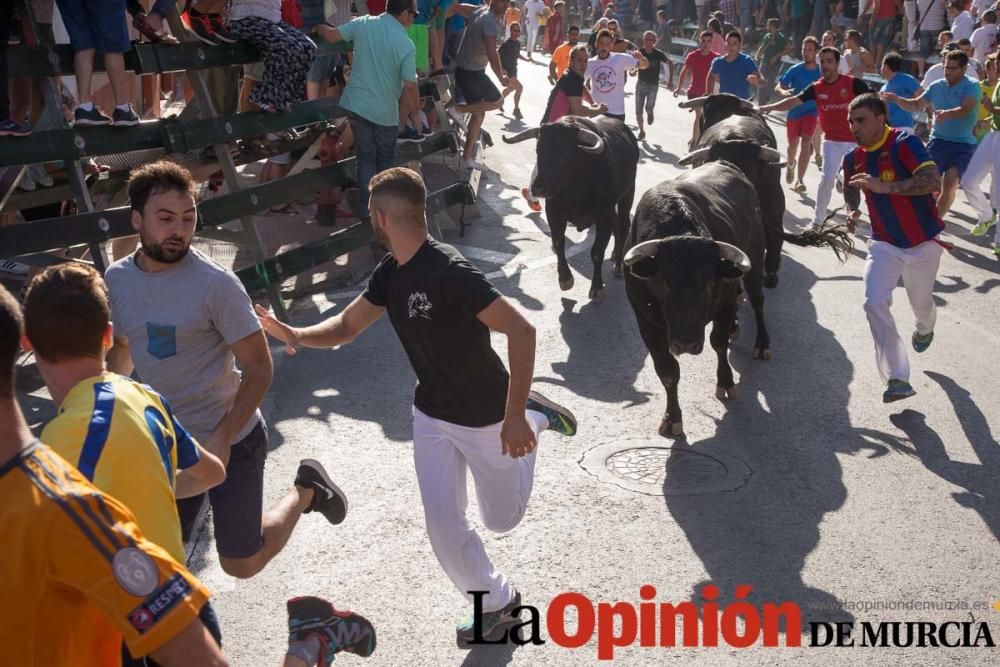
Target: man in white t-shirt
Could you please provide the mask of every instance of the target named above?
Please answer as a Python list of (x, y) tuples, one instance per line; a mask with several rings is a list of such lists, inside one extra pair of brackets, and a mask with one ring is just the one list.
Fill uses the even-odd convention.
[(964, 10), (964, 0), (950, 0), (947, 10), (947, 14), (953, 35), (953, 39), (956, 41), (963, 38), (970, 38), (975, 28), (975, 20), (969, 12)]
[(533, 55), (539, 32), (540, 24), (540, 13), (547, 9), (543, 0), (527, 0), (524, 4), (524, 9), (523, 14), (526, 31), (526, 41), (527, 53), (529, 60), (533, 59)]
[(974, 58), (980, 62), (984, 62), (986, 57), (992, 50), (997, 41), (998, 30), (996, 10), (988, 10), (983, 13), (981, 27), (974, 31), (970, 39), (974, 49)]
[(650, 64), (641, 51), (635, 50), (630, 53), (612, 53), (614, 38), (609, 30), (603, 28), (598, 34), (596, 42), (597, 56), (588, 61), (585, 77), (587, 86), (595, 104), (606, 104), (608, 110), (606, 116), (625, 121), (625, 112), (624, 89), (627, 71), (634, 68), (647, 69)]

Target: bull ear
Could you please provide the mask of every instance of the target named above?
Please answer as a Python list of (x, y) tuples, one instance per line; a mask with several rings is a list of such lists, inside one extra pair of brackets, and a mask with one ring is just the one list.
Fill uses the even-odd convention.
[(728, 243), (717, 241), (716, 242), (720, 250), (720, 261), (718, 273), (721, 277), (733, 279), (742, 277), (751, 267), (751, 263), (748, 256), (740, 249)]
[(626, 254), (623, 260), (624, 264), (635, 277), (642, 279), (647, 279), (652, 278), (655, 273), (656, 265), (655, 260), (659, 247), (660, 241), (648, 241), (637, 245), (630, 249)]

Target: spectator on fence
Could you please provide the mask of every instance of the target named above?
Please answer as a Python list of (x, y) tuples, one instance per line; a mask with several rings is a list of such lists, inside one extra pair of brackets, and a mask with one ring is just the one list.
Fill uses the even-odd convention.
[(340, 105), (348, 111), (356, 150), (359, 198), (351, 204), (360, 217), (367, 217), (368, 183), (374, 175), (395, 165), (400, 115), (418, 114), (419, 100), (415, 62), (416, 47), (406, 34), (416, 13), (413, 0), (389, 0), (385, 14), (358, 17), (338, 27), (320, 26), (317, 31), (325, 40), (333, 42), (344, 40), (353, 42), (354, 55), (351, 78), (342, 94)]
[(845, 48), (842, 59), (847, 61), (848, 65), (848, 73), (852, 76), (859, 78), (866, 73), (875, 72), (874, 59), (871, 53), (862, 46), (863, 37), (861, 33), (856, 30), (848, 30), (845, 39)]
[[(138, 125), (139, 119), (129, 101), (130, 88), (123, 56), (131, 47), (125, 16), (125, 0), (110, 0), (99, 12), (88, 6), (87, 0), (56, 0), (74, 52), (74, 69), (76, 77), (79, 105), (74, 112), (74, 124), (81, 127), (111, 125), (125, 127)], [(97, 51), (103, 52), (105, 69), (107, 73), (116, 105), (110, 118), (94, 105), (92, 86), (95, 56)]]
[[(923, 93), (923, 89), (917, 79), (901, 70), (903, 61), (901, 55), (896, 52), (888, 52), (882, 62), (881, 75), (885, 82), (879, 92), (893, 93), (901, 97), (909, 98), (917, 97)], [(887, 105), (887, 121), (888, 125), (913, 134), (915, 133), (914, 113), (902, 108), (897, 104), (890, 101)]]
[[(922, 87), (926, 90), (931, 84), (944, 78), (944, 61), (937, 63), (928, 69), (921, 82)], [(978, 81), (979, 77), (971, 60), (965, 70), (965, 76)], [(941, 52), (956, 50), (961, 50), (957, 42), (947, 41), (942, 47)]]
[[(832, 31), (828, 30), (823, 33), (821, 40), (821, 48), (830, 47), (837, 48), (837, 39), (836, 34)], [(849, 67), (845, 59), (841, 58), (838, 62), (838, 72), (841, 74), (847, 74), (849, 71)]]
[(979, 20), (984, 12), (988, 10), (992, 6), (994, 7), (998, 4), (993, 0), (972, 0), (970, 8), (970, 12), (975, 19)]
[[(917, 78), (923, 77), (926, 69), (926, 60), (931, 54), (935, 39), (940, 40), (939, 33), (947, 28), (946, 19), (945, 4), (947, 0), (917, 0), (917, 29), (919, 44), (919, 57), (917, 63)], [(945, 41), (951, 41), (951, 36)]]
[(164, 23), (168, 14), (173, 11), (177, 0), (155, 0), (148, 14), (139, 0), (126, 0), (126, 10), (132, 17), (132, 23), (134, 28), (152, 43), (176, 44), (180, 43), (169, 31)]
[(978, 116), (978, 109), (982, 95), (979, 81), (964, 75), (969, 60), (966, 54), (957, 49), (944, 52), (942, 56), (944, 63), (944, 79), (925, 86), (924, 92), (912, 98), (903, 98), (891, 93), (881, 93), (886, 102), (895, 102), (905, 109), (915, 112), (926, 109), (933, 112), (934, 120), (927, 149), (942, 175), (942, 187), (937, 199), (937, 211), (942, 216), (948, 212), (953, 202), (962, 177), (976, 149), (976, 142), (973, 132)]
[(947, 9), (947, 14), (953, 35), (953, 39), (957, 41), (966, 38), (970, 38), (975, 28), (975, 20), (971, 14), (964, 9), (965, 5), (964, 0), (950, 0)]
[(672, 34), (671, 30), (672, 24), (667, 15), (666, 10), (658, 10), (656, 14), (656, 24), (654, 28), (657, 36), (656, 47), (661, 50), (667, 52), (672, 48)]
[[(772, 18), (767, 21), (767, 31), (757, 49), (756, 55), (763, 77), (768, 81), (774, 81), (782, 66), (782, 57), (791, 52), (792, 46), (788, 39), (780, 29), (780, 19)], [(763, 86), (758, 91), (760, 104), (766, 104), (772, 95), (770, 86)], [(720, 90), (720, 92), (733, 92), (730, 90)]]
[(974, 31), (970, 39), (974, 49), (974, 57), (982, 62), (990, 52), (995, 50), (998, 38), (997, 10), (991, 9), (983, 12), (981, 26)]
[(873, 21), (869, 33), (871, 50), (874, 52), (873, 63), (881, 62), (883, 56), (891, 47), (895, 37), (901, 4), (901, 0), (875, 0), (876, 5), (873, 14)]
[(790, 17), (790, 24), (789, 28), (791, 44), (801, 44), (808, 33), (811, 17), (811, 9), (809, 0), (785, 0), (784, 9), (784, 14)]

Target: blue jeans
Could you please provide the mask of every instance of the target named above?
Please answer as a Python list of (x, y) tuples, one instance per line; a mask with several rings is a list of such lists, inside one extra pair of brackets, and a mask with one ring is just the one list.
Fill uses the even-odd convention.
[(378, 173), (396, 166), (396, 153), (398, 133), (398, 126), (384, 126), (373, 123), (351, 111), (349, 117), (354, 138), (355, 145), (357, 176), (361, 205), (367, 208), (369, 196), (369, 182)]
[[(165, 19), (172, 9), (177, 4), (177, 0), (156, 0), (150, 10), (150, 13), (154, 12)], [(141, 3), (137, 0), (126, 0), (126, 8), (129, 14), (134, 16), (135, 14), (145, 12)]]

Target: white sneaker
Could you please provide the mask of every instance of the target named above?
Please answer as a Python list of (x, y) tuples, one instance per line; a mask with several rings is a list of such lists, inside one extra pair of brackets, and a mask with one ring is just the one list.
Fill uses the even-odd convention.
[(12, 260), (0, 260), (0, 273), (4, 273), (20, 277), (23, 277), (28, 275), (30, 268), (28, 265)]
[(36, 184), (46, 188), (54, 186), (54, 180), (44, 168), (42, 164), (35, 164), (28, 167), (28, 174)]

